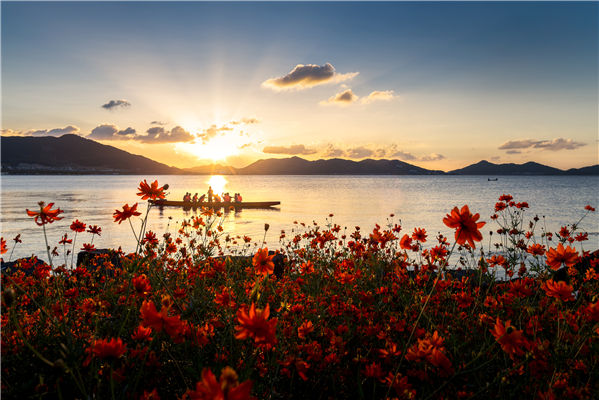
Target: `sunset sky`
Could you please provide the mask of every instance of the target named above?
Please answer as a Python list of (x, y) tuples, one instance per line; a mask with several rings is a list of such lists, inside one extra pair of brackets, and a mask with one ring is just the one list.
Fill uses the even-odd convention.
[(213, 162), (242, 166), (261, 158), (297, 156), (309, 159), (341, 157), (354, 159), (375, 158), (399, 159), (425, 168), (451, 170), (484, 159), (495, 162), (539, 162), (563, 169), (598, 164), (598, 33), (599, 3), (575, 3), (295, 3), (109, 2), (17, 3), (1, 2), (2, 135), (55, 135), (74, 133), (177, 167), (190, 167)]

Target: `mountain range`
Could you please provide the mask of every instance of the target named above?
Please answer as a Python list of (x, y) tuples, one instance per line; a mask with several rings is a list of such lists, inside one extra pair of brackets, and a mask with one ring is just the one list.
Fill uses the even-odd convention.
[(136, 174), (153, 175), (176, 174), (225, 174), (248, 175), (441, 175), (445, 174), (458, 175), (599, 175), (599, 164), (583, 168), (563, 170), (533, 162), (521, 164), (495, 164), (484, 160), (466, 167), (447, 172), (422, 168), (399, 160), (371, 159), (356, 161), (335, 158), (311, 161), (296, 157), (278, 159), (274, 158), (259, 160), (245, 167), (241, 168), (219, 165), (211, 165), (182, 169), (169, 166), (152, 160), (141, 155), (137, 155), (72, 134), (68, 134), (60, 137), (26, 137), (8, 136), (0, 138), (2, 174)]

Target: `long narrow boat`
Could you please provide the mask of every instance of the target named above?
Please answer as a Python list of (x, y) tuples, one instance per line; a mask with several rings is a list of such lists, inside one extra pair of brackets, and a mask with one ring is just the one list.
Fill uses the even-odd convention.
[(160, 207), (164, 206), (190, 208), (200, 208), (202, 207), (215, 209), (222, 208), (228, 209), (232, 207), (236, 209), (246, 208), (261, 209), (270, 208), (274, 206), (280, 205), (280, 201), (260, 202), (189, 202), (169, 200), (159, 200), (151, 201), (149, 202)]

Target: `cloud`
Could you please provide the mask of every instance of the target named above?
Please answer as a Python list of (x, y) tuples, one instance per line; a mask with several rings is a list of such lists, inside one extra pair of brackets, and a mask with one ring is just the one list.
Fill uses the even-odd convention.
[(214, 124), (208, 128), (203, 130), (199, 135), (199, 136), (202, 140), (204, 143), (217, 136), (222, 135), (226, 132), (230, 131), (234, 130), (233, 129), (225, 125), (218, 127)]
[(92, 139), (103, 140), (108, 140), (115, 139), (115, 135), (119, 130), (115, 125), (109, 124), (102, 124), (93, 129), (88, 137), (88, 138)]
[(392, 156), (390, 157), (394, 157), (398, 158), (403, 161), (413, 161), (418, 160), (418, 157), (410, 153), (399, 150), (390, 155)]
[(165, 125), (168, 123), (166, 122), (156, 120), (149, 123), (152, 125)]
[(88, 138), (98, 140), (127, 140), (136, 139), (136, 130), (131, 127), (121, 130), (115, 125), (111, 124), (101, 124), (92, 130)]
[(281, 77), (268, 79), (262, 83), (262, 86), (276, 90), (295, 89), (304, 89), (323, 84), (330, 83), (339, 83), (351, 79), (359, 74), (357, 72), (338, 74), (332, 64), (327, 63), (322, 66), (311, 64), (306, 65), (298, 64), (287, 74)]
[(419, 158), (419, 161), (425, 162), (432, 161), (437, 161), (445, 159), (446, 157), (440, 154), (436, 153), (431, 153), (431, 154), (423, 156)]
[(319, 102), (322, 105), (340, 105), (345, 106), (350, 104), (358, 100), (358, 96), (353, 93), (351, 89), (344, 90), (346, 91), (338, 93), (327, 100)]
[(324, 153), (324, 157), (341, 157), (345, 155), (345, 151), (339, 148), (334, 147), (332, 144), (329, 144), (326, 149)]
[(361, 99), (361, 103), (366, 104), (371, 103), (377, 101), (389, 101), (395, 98), (394, 91), (392, 90), (387, 90), (385, 91), (375, 91), (371, 92), (368, 96)]
[(510, 150), (506, 151), (506, 154), (521, 154), (522, 152), (518, 150)]
[(242, 118), (241, 120), (237, 121), (231, 121), (230, 124), (235, 125), (245, 124), (246, 125), (252, 124), (256, 124), (260, 122), (257, 118)]
[(77, 126), (70, 125), (63, 128), (58, 128), (47, 130), (48, 129), (29, 131), (25, 132), (25, 135), (40, 136), (61, 136), (65, 134), (79, 134), (80, 130)]
[(136, 134), (136, 130), (134, 128), (130, 127), (126, 128), (126, 129), (118, 131), (116, 134), (122, 136), (134, 135)]
[(118, 108), (126, 108), (131, 106), (131, 104), (129, 101), (122, 99), (118, 100), (111, 100), (107, 103), (102, 105), (101, 107), (106, 109), (108, 110), (112, 110)]
[(361, 146), (359, 147), (351, 148), (346, 151), (346, 156), (350, 158), (357, 159), (363, 158), (370, 157), (374, 155), (374, 151), (365, 147)]
[(190, 133), (180, 126), (176, 126), (169, 131), (162, 127), (154, 127), (150, 128), (146, 131), (147, 135), (137, 135), (135, 139), (145, 143), (164, 143), (187, 142), (194, 140), (195, 136)]
[(307, 148), (303, 145), (293, 145), (285, 147), (286, 146), (268, 146), (264, 147), (262, 151), (265, 153), (274, 154), (299, 155), (306, 155), (315, 154), (317, 151), (313, 149)]
[[(503, 150), (509, 150), (526, 149), (528, 148), (555, 151), (564, 150), (572, 150), (586, 145), (586, 143), (578, 142), (571, 139), (556, 138), (552, 140), (537, 140), (527, 139), (511, 140), (502, 144), (498, 149)], [(518, 154), (516, 153), (510, 152), (509, 154)]]

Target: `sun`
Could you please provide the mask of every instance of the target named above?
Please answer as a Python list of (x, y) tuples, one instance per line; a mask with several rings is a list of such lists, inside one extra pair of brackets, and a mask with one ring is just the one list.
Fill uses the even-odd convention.
[(233, 142), (233, 138), (225, 136), (218, 136), (210, 139), (205, 143), (199, 140), (189, 143), (182, 143), (177, 146), (183, 150), (194, 155), (199, 159), (209, 159), (215, 162), (225, 160), (227, 157), (239, 154), (239, 147)]

